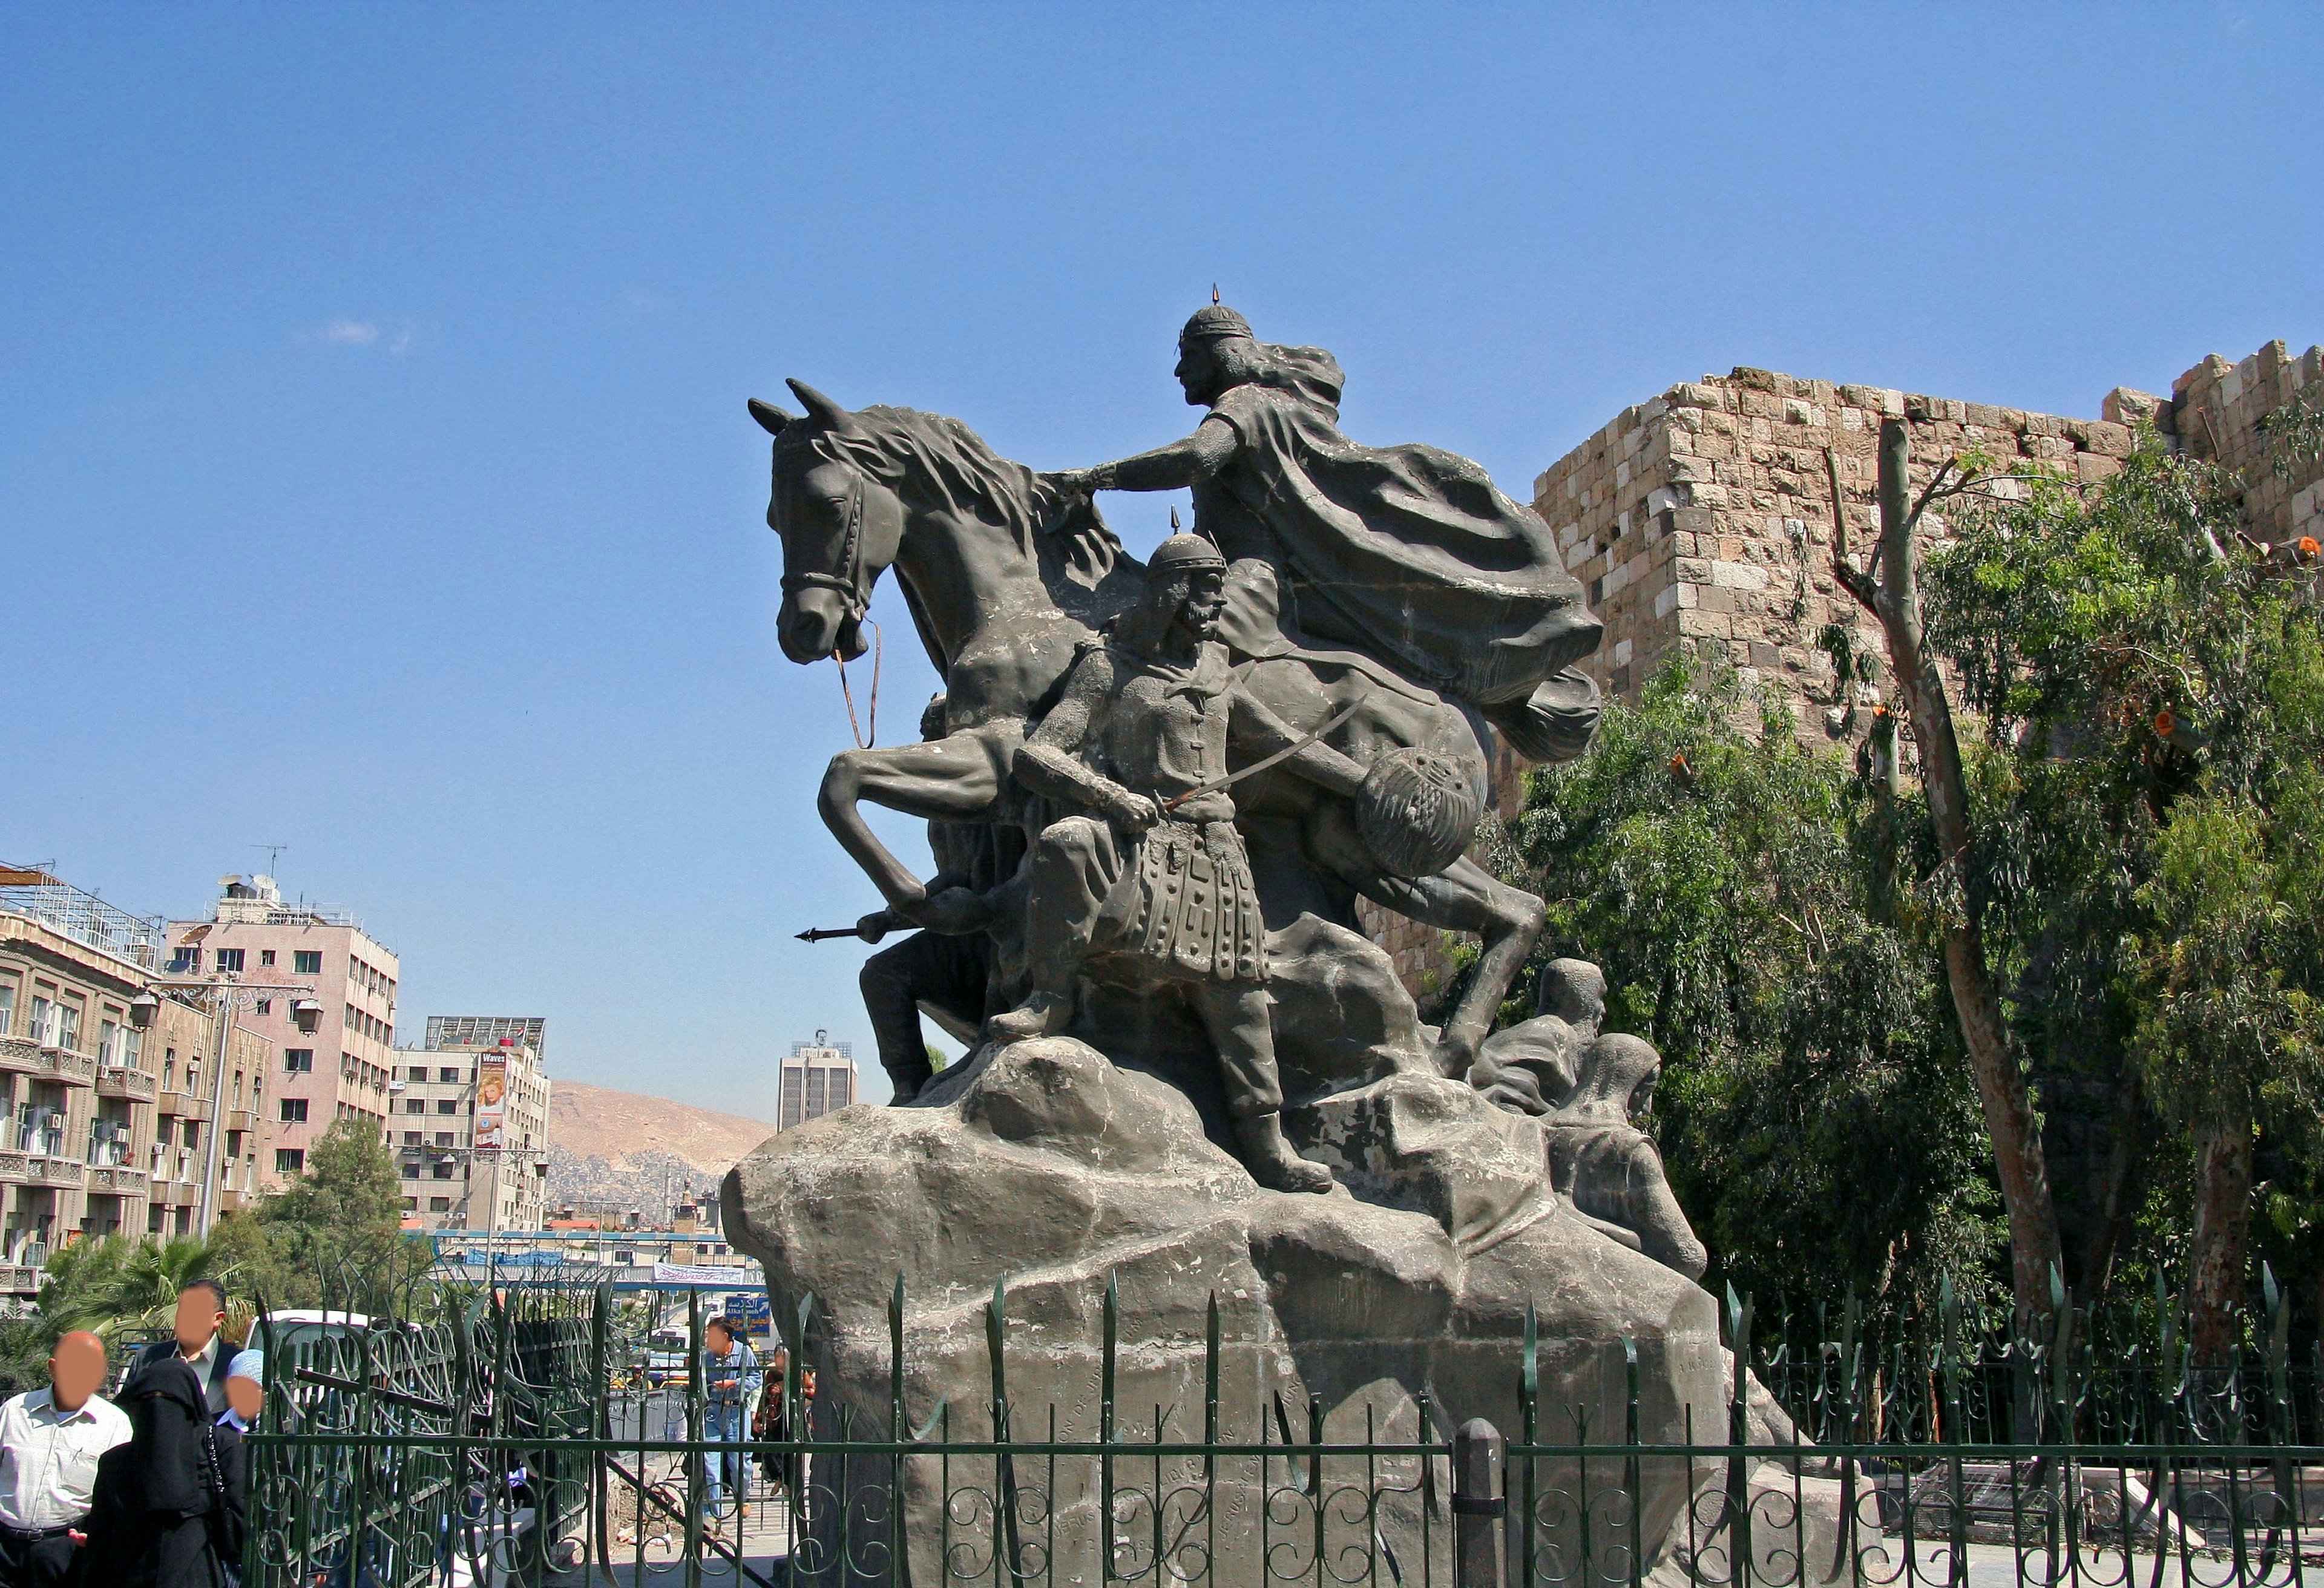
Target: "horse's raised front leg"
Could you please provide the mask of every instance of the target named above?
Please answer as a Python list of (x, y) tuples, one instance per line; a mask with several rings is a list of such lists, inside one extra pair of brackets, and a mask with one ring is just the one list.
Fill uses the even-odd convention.
[(1538, 897), (1502, 882), (1465, 856), (1437, 875), (1414, 880), (1384, 873), (1359, 834), (1351, 801), (1328, 799), (1315, 801), (1302, 824), (1302, 844), (1308, 858), (1368, 900), (1429, 927), (1480, 934), (1483, 949), (1470, 985), (1441, 1032), (1437, 1057), (1440, 1073), (1466, 1079), (1508, 990), (1536, 944), (1545, 922), (1545, 907)]
[(1368, 897), (1416, 920), (1444, 929), (1477, 932), (1482, 939), (1480, 955), (1469, 985), (1443, 1029), (1437, 1056), (1441, 1071), (1456, 1078), (1467, 1078), (1510, 986), (1536, 945), (1545, 921), (1545, 908), (1539, 897), (1502, 882), (1465, 856), (1440, 874), (1416, 880), (1378, 874), (1359, 886)]
[(988, 820), (1001, 792), (1004, 772), (995, 747), (975, 730), (964, 730), (943, 739), (883, 749), (846, 751), (833, 759), (818, 793), (818, 808), (826, 825), (892, 907), (908, 911), (927, 898), (921, 880), (885, 848), (865, 822), (859, 807), (862, 800), (926, 819)]

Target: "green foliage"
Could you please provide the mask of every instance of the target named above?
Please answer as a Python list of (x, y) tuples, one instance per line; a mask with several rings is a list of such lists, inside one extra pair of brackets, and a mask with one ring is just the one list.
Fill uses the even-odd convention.
[[(192, 1236), (171, 1238), (116, 1234), (70, 1243), (51, 1254), (34, 1310), (29, 1316), (0, 1322), (0, 1377), (11, 1392), (47, 1382), (47, 1360), (60, 1334), (76, 1329), (99, 1334), (117, 1360), (127, 1348), (170, 1329), (179, 1292), (195, 1278), (220, 1278), (234, 1288), (234, 1264), (212, 1243)], [(246, 1323), (248, 1307), (230, 1310), (227, 1333), (236, 1338)]]
[[(2141, 1166), (2152, 1185), (2187, 1190), (2185, 1132), (2205, 1123), (2261, 1122), (2275, 1135), (2266, 1227), (2310, 1247), (2302, 1268), (2318, 1271), (2316, 1180), (2311, 1141), (2324, 1059), (2317, 1042), (2319, 837), (2324, 839), (2324, 666), (2313, 573), (2261, 555), (2243, 538), (2236, 481), (2218, 470), (2149, 450), (2092, 494), (2044, 481), (2019, 501), (1965, 514), (1926, 567), (1931, 643), (1956, 664), (1987, 734), (1974, 769), (1988, 945), (2054, 1131), (2097, 1094), (2139, 1096), (2181, 1134), (2164, 1145), (2183, 1161)], [(2144, 1261), (2175, 1260), (2183, 1247), (2187, 1208), (2116, 1186), (2124, 1205), (2147, 1205)], [(2138, 1138), (2140, 1107), (2085, 1122)]]
[(2295, 475), (2304, 467), (2324, 463), (2324, 387), (2311, 382), (2296, 392), (2291, 399), (2259, 421), (2267, 439), (2273, 469), (2288, 478)]
[(262, 1204), (252, 1221), (222, 1221), (219, 1232), (272, 1306), (319, 1306), (327, 1296), (333, 1304), (370, 1311), (404, 1313), (414, 1285), (433, 1260), (428, 1242), (401, 1233), (401, 1194), (393, 1160), (373, 1122), (351, 1119), (335, 1122), (308, 1149), (305, 1172)]
[(1890, 808), (1833, 755), (1801, 748), (1780, 712), (1759, 721), (1731, 671), (1697, 681), (1677, 664), (1651, 679), (1639, 707), (1611, 706), (1587, 756), (1533, 773), (1515, 836), (1526, 882), (1551, 901), (1542, 958), (1570, 953), (1599, 962), (1609, 978), (1609, 1027), (1646, 1036), (1665, 1056), (1657, 1132), (1675, 1192), (1721, 1271), (1711, 1279), (1756, 1295), (1763, 1318), (1836, 1304), (1850, 1286), (1879, 1313), (1894, 1315), (1933, 1296), (1941, 1274), (1974, 1293), (1997, 1236), (1981, 1127), (1916, 891), (1907, 882), (1929, 865), (1908, 839), (1926, 826)]

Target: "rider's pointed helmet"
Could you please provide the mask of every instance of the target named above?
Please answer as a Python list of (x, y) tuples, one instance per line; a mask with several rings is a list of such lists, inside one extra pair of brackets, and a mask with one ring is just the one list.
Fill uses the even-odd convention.
[(1148, 578), (1178, 573), (1203, 570), (1223, 570), (1227, 565), (1221, 552), (1210, 540), (1195, 533), (1179, 532), (1167, 537), (1148, 561)]
[(1222, 304), (1215, 303), (1203, 307), (1188, 319), (1181, 332), (1181, 343), (1233, 337), (1251, 338), (1255, 335), (1247, 319), (1236, 310)]

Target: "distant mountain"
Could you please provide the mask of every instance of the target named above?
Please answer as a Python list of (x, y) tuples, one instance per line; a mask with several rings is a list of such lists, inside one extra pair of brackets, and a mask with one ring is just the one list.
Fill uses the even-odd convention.
[(667, 1217), (670, 1202), (687, 1186), (714, 1192), (729, 1168), (776, 1132), (773, 1124), (655, 1097), (558, 1079), (552, 1087), (549, 1117), (550, 1167), (546, 1196), (552, 1210), (566, 1204), (604, 1204), (634, 1207), (651, 1217)]

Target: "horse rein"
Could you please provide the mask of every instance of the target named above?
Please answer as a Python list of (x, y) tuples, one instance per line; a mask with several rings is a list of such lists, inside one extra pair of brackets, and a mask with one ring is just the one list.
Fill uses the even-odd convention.
[[(843, 572), (830, 573), (816, 571), (783, 573), (779, 586), (787, 598), (804, 589), (827, 589), (842, 596), (847, 621), (862, 625), (868, 621), (868, 594), (863, 590), (862, 578), (864, 487), (860, 471), (851, 466), (845, 470), (850, 483), (847, 512), (840, 559)], [(845, 671), (845, 660), (836, 644), (831, 654), (835, 663), (853, 736), (859, 750), (876, 745), (876, 716), (883, 641), (880, 624), (871, 621), (874, 637), (874, 663), (867, 711), (870, 731), (868, 739), (858, 720)]]

